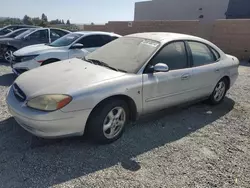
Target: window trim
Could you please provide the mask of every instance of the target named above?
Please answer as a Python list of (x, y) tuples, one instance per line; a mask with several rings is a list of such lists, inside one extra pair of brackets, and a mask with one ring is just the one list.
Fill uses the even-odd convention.
[[(190, 54), (190, 60), (191, 58), (190, 66), (191, 68), (200, 67), (208, 65), (218, 63), (216, 62), (220, 61), (221, 57), (220, 53), (212, 47), (206, 43), (201, 41), (193, 40), (185, 40), (185, 42), (187, 46), (188, 50)], [(205, 45), (213, 56), (214, 60), (214, 62), (212, 62), (209, 64), (207, 64), (199, 66), (194, 66), (193, 60), (193, 56), (192, 51), (190, 47), (189, 42), (194, 42), (199, 43)], [(212, 50), (212, 49), (216, 52), (218, 53), (219, 57), (220, 58), (216, 60), (216, 57)]]
[[(157, 53), (154, 53), (152, 57), (147, 61), (146, 65), (143, 65), (144, 67), (142, 71), (142, 74), (149, 74), (146, 71), (149, 65), (153, 58), (159, 54), (162, 49), (166, 47), (166, 46), (176, 42), (183, 42), (184, 44), (186, 55), (187, 63), (187, 67), (184, 69), (190, 68), (191, 66), (191, 60), (190, 58), (185, 40), (173, 40), (171, 41), (170, 41), (161, 46), (156, 52)], [(174, 71), (176, 70), (174, 70), (170, 70), (170, 71), (167, 72)], [(184, 70), (182, 69), (176, 69), (179, 70)]]

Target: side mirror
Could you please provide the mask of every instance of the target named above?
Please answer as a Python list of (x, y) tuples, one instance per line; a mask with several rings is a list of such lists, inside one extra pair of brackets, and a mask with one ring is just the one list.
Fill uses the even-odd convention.
[(154, 68), (154, 72), (168, 72), (169, 70), (169, 68), (166, 64), (162, 63), (158, 63), (154, 66), (153, 70)]
[(71, 49), (81, 49), (85, 46), (82, 45), (84, 44), (77, 43), (73, 44), (70, 48)]

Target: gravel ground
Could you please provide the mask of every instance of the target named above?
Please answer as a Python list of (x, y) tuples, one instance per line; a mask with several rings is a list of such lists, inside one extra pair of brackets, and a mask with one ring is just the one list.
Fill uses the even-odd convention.
[(128, 127), (123, 137), (118, 141), (110, 145), (104, 146), (93, 145), (84, 138), (75, 138), (55, 140), (45, 140), (34, 137), (22, 129), (18, 125), (8, 112), (5, 101), (5, 94), (8, 86), (13, 82), (14, 78), (8, 66), (0, 63), (0, 167), (0, 187), (6, 188), (13, 187), (76, 187), (96, 188), (101, 187), (165, 187), (169, 188), (192, 187), (202, 188), (213, 187), (227, 188), (236, 187), (250, 188), (250, 77), (250, 67), (243, 63), (240, 67), (240, 76), (236, 84), (231, 90), (222, 104), (214, 107), (201, 103), (178, 109), (166, 110), (143, 119)]

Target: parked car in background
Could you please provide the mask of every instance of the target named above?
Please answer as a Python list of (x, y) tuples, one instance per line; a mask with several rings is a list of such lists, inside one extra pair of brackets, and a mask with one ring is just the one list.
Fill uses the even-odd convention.
[(13, 52), (26, 46), (37, 44), (40, 44), (49, 43), (56, 40), (61, 37), (71, 32), (66, 30), (61, 29), (51, 28), (32, 28), (19, 35), (14, 38), (4, 38), (0, 39), (0, 56), (4, 57), (5, 61), (11, 62), (12, 60)]
[(227, 92), (237, 79), (239, 62), (237, 58), (226, 54), (216, 46), (210, 42), (201, 38), (187, 35), (171, 33), (140, 33), (122, 37), (85, 56), (84, 60), (76, 58), (45, 66), (29, 71), (17, 78), (7, 94), (7, 102), (10, 112), (22, 127), (33, 134), (42, 137), (56, 137), (89, 134), (91, 138), (103, 143), (109, 143), (119, 138), (122, 134), (125, 126), (129, 121), (137, 119), (138, 116), (198, 99), (209, 99), (210, 103), (215, 105), (222, 102)]
[(5, 35), (1, 35), (0, 38), (13, 38), (17, 36), (30, 29), (31, 28), (20, 28), (22, 29), (18, 29), (11, 32)]
[(15, 30), (23, 28), (35, 28), (38, 26), (24, 25), (9, 25), (7, 26), (6, 26), (0, 29), (0, 36), (3, 35), (5, 35)]
[(18, 75), (28, 70), (59, 61), (76, 57), (83, 58), (87, 53), (92, 52), (98, 48), (122, 36), (113, 33), (103, 32), (75, 32), (67, 35), (49, 44), (32, 45), (32, 46), (25, 47), (15, 52), (14, 53), (13, 60), (11, 64), (13, 72)]

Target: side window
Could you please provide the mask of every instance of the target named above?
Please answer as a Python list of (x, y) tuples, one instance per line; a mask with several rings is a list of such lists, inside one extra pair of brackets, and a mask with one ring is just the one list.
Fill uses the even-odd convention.
[(101, 35), (101, 36), (103, 40), (103, 44), (101, 45), (104, 45), (112, 41), (112, 40), (111, 36), (107, 35)]
[(60, 35), (54, 30), (50, 30), (50, 37), (54, 39), (56, 39), (60, 38)]
[(205, 44), (197, 42), (190, 42), (192, 41), (188, 42), (189, 45), (192, 53), (193, 63), (193, 67), (196, 67), (205, 65), (210, 64), (214, 62), (215, 62), (214, 56), (213, 55), (209, 49)]
[(40, 30), (35, 32), (30, 35), (29, 36), (30, 39), (35, 40), (41, 40), (48, 39), (48, 30), (46, 29), (44, 30)]
[(51, 38), (52, 36), (55, 37), (60, 38), (61, 37), (67, 34), (68, 34), (68, 33), (61, 30), (56, 29), (52, 29), (50, 30), (51, 32)]
[(104, 41), (102, 37), (103, 36), (97, 35), (90, 35), (92, 36), (87, 36), (81, 39), (78, 43), (80, 43), (84, 45), (84, 48), (90, 48), (99, 47), (103, 46), (105, 42)]
[(184, 42), (174, 42), (169, 44), (162, 49), (157, 54), (150, 62), (149, 64), (152, 65), (154, 65), (158, 63), (163, 63), (169, 66), (169, 70), (174, 70), (187, 68), (188, 67), (186, 50), (185, 47)]
[(216, 62), (219, 58), (220, 60), (220, 55), (217, 51), (212, 48), (210, 48), (212, 51), (216, 59), (215, 58)]

